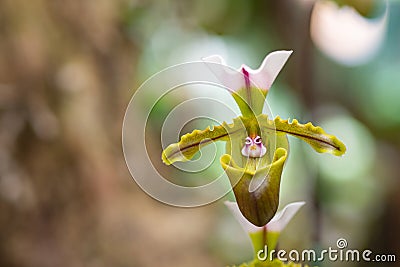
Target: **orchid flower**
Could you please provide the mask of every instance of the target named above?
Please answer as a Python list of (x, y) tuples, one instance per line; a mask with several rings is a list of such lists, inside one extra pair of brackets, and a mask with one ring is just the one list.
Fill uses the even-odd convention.
[(228, 177), (233, 189), (239, 209), (243, 215), (248, 221), (256, 226), (263, 227), (272, 219), (277, 210), (279, 202), (280, 181), (283, 167), (288, 155), (288, 145), (287, 134), (292, 135), (306, 142), (316, 151), (320, 153), (330, 153), (337, 156), (342, 155), (346, 149), (343, 143), (334, 136), (328, 134), (320, 127), (315, 127), (311, 123), (301, 124), (295, 119), (290, 122), (279, 117), (273, 119), (262, 113), (263, 108), (267, 94), (277, 76), (289, 57), (292, 51), (275, 51), (266, 56), (259, 69), (253, 70), (244, 64), (236, 71), (220, 71), (225, 64), (223, 59), (219, 56), (212, 56), (204, 59), (205, 64), (209, 66), (231, 93), (239, 107), (242, 115), (233, 119), (233, 123), (229, 124), (225, 122), (218, 126), (209, 127), (203, 130), (196, 130), (182, 136), (179, 142), (168, 146), (162, 153), (162, 161), (168, 165), (178, 161), (186, 161), (192, 159), (201, 148), (215, 141), (226, 141), (226, 153), (220, 158), (220, 162)]
[(294, 202), (287, 205), (281, 210), (275, 214), (275, 216), (265, 225), (261, 227), (256, 226), (249, 222), (242, 214), (239, 209), (238, 205), (234, 202), (226, 201), (225, 204), (232, 213), (237, 221), (239, 222), (242, 227), (249, 235), (252, 241), (254, 252), (255, 259), (260, 258), (260, 250), (267, 254), (266, 257), (268, 256), (268, 252), (264, 250), (266, 245), (269, 251), (274, 250), (276, 246), (279, 236), (281, 232), (286, 226), (292, 218), (305, 203), (306, 202)]

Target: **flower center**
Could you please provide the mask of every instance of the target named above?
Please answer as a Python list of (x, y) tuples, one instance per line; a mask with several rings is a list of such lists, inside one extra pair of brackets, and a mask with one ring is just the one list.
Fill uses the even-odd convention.
[(264, 156), (266, 153), (266, 147), (263, 145), (262, 140), (260, 136), (257, 136), (253, 138), (251, 137), (246, 137), (244, 146), (243, 147), (241, 151), (242, 155), (246, 157), (249, 157), (256, 158)]

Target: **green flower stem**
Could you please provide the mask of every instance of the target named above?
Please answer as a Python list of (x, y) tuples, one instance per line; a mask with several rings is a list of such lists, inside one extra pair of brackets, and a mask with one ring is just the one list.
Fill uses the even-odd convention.
[[(266, 256), (266, 260), (273, 260), (269, 258), (270, 251), (274, 250), (276, 247), (280, 233), (278, 232), (274, 232), (268, 231), (267, 226), (264, 226), (260, 231), (252, 232), (249, 233), (250, 238), (252, 242), (254, 255), (254, 259), (257, 260), (260, 252), (262, 249), (263, 252), (261, 256), (264, 257)], [(264, 253), (268, 253), (265, 256)], [(267, 247), (267, 251), (265, 250)]]

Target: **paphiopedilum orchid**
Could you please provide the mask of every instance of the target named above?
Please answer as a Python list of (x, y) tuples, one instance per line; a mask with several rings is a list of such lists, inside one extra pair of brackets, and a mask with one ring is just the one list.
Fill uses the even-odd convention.
[[(204, 130), (196, 130), (181, 137), (180, 142), (168, 146), (162, 153), (162, 161), (168, 165), (178, 161), (186, 161), (192, 159), (202, 146), (208, 145), (214, 141), (226, 141), (226, 153), (220, 158), (220, 162), (230, 180), (239, 209), (243, 215), (248, 221), (256, 226), (263, 227), (272, 219), (278, 209), (280, 185), (282, 170), (288, 154), (288, 148), (287, 133), (305, 141), (316, 151), (322, 153), (329, 153), (339, 156), (345, 152), (345, 145), (333, 135), (326, 134), (321, 127), (315, 127), (311, 123), (301, 124), (295, 119), (290, 122), (279, 117), (272, 119), (262, 112), (266, 96), (275, 79), (293, 51), (278, 51), (268, 54), (258, 70), (253, 70), (244, 64), (238, 71), (220, 71), (216, 68), (215, 73), (231, 93), (239, 107), (242, 115), (233, 119), (233, 123), (229, 124), (225, 122), (218, 126), (209, 127)], [(205, 64), (209, 64), (211, 69), (217, 65), (225, 65), (224, 60), (219, 56), (212, 56), (204, 59)]]

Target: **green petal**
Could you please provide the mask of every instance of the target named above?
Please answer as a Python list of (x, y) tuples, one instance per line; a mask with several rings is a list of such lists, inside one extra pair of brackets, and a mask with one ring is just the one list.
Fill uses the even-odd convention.
[[(221, 157), (220, 161), (228, 176), (232, 185), (235, 196), (240, 210), (246, 219), (257, 226), (263, 226), (269, 222), (275, 214), (278, 208), (279, 200), (280, 183), (283, 166), (287, 157), (287, 150), (283, 148), (278, 148), (275, 152), (272, 164), (259, 168), (254, 171), (252, 171), (247, 168), (241, 168), (236, 164), (230, 155), (226, 154)], [(250, 183), (253, 179), (262, 182), (254, 191), (250, 192)], [(257, 160), (251, 158), (248, 160)]]
[(223, 124), (219, 126), (209, 127), (204, 130), (195, 130), (191, 133), (183, 135), (181, 138), (179, 143), (172, 144), (167, 147), (162, 153), (162, 159), (165, 164), (169, 165), (175, 162), (180, 161), (187, 161), (193, 158), (193, 157), (199, 150), (202, 147), (216, 141), (229, 141), (232, 136), (246, 131), (245, 127), (244, 127), (242, 122), (239, 118), (235, 118), (233, 124), (228, 124), (224, 122)]
[(257, 118), (261, 126), (261, 129), (266, 132), (271, 132), (276, 131), (277, 134), (289, 134), (296, 137), (301, 139), (311, 145), (314, 150), (320, 153), (330, 153), (337, 156), (341, 156), (345, 153), (346, 149), (345, 145), (337, 138), (333, 135), (327, 134), (321, 127), (312, 125), (312, 123), (302, 124), (295, 119), (291, 122), (287, 120), (283, 120), (279, 117), (276, 117), (273, 121), (268, 119), (267, 115), (263, 114), (257, 117)]

